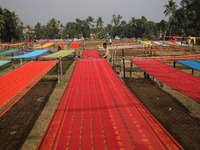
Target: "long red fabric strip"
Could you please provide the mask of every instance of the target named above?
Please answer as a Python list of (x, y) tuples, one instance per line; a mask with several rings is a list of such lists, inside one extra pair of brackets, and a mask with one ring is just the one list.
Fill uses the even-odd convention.
[(11, 107), (29, 90), (49, 71), (58, 61), (32, 61), (13, 71), (5, 75), (0, 77), (0, 116), (1, 116)]
[(136, 58), (131, 58), (131, 61), (142, 70), (163, 83), (185, 95), (189, 97), (199, 103), (200, 103), (200, 78), (189, 74), (177, 69), (172, 67), (157, 60), (150, 59)]
[[(146, 57), (148, 58), (140, 57), (136, 57), (134, 58), (143, 59), (148, 59), (163, 60), (176, 60), (185, 59), (189, 59), (200, 58), (200, 55), (188, 55), (184, 56), (169, 56), (155, 57)], [(131, 57), (130, 59), (132, 59)]]
[[(174, 49), (123, 49), (126, 51), (174, 51), (187, 50), (192, 50), (195, 48), (176, 48)], [(200, 49), (194, 49), (196, 50), (200, 50)]]
[(97, 58), (95, 59), (81, 59), (77, 60), (73, 71), (69, 81), (51, 120), (37, 148), (38, 149), (100, 149), (98, 150), (107, 149), (112, 149), (116, 150), (121, 149), (183, 149), (143, 106), (124, 84), (112, 69), (105, 59)]
[(99, 53), (98, 50), (83, 50), (82, 57), (83, 58), (98, 58), (99, 57)]

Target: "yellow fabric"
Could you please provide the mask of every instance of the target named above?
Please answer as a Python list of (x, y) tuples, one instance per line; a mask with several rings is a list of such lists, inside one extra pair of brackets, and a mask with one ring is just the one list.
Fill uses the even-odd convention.
[(43, 49), (51, 46), (55, 44), (56, 43), (45, 43), (44, 45), (34, 48), (37, 49)]

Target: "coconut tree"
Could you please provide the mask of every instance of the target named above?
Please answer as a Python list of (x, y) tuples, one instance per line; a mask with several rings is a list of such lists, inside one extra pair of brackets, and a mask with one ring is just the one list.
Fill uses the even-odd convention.
[(96, 30), (97, 36), (101, 38), (103, 36), (102, 33), (102, 28), (104, 27), (103, 23), (104, 23), (102, 19), (102, 17), (98, 17), (98, 19), (96, 21)]
[(59, 28), (60, 22), (58, 21), (54, 18), (52, 18), (47, 24), (47, 28), (49, 36), (47, 37), (51, 39), (55, 37), (56, 37), (56, 34), (57, 36), (59, 32)]
[(200, 18), (199, 20), (200, 12), (200, 1), (198, 0), (182, 0), (181, 3), (182, 9), (183, 7), (184, 15), (185, 15), (184, 18), (184, 30), (187, 34), (188, 35), (196, 36), (200, 36)]
[(116, 16), (116, 14), (113, 14), (112, 17), (111, 23), (114, 23), (114, 26), (119, 26), (120, 25), (120, 21), (122, 18), (122, 16), (120, 15)]
[(4, 16), (2, 15), (0, 15), (0, 30), (3, 30), (5, 25)]
[(18, 14), (17, 16), (13, 10), (12, 15), (12, 19), (16, 27), (19, 22), (20, 24), (20, 20), (18, 16)]
[(165, 34), (168, 27), (167, 23), (168, 25), (167, 21), (163, 20), (160, 21), (160, 22), (155, 25), (157, 25), (158, 33), (159, 33), (159, 37), (162, 37), (160, 36)]
[(104, 27), (103, 23), (104, 23), (102, 19), (102, 17), (99, 17), (96, 21), (96, 28), (102, 29)]
[(77, 18), (76, 21), (77, 29), (79, 33), (79, 38), (83, 36), (84, 30), (86, 26), (86, 22), (83, 20), (81, 20)]
[(0, 5), (0, 30), (2, 31), (4, 28), (5, 24), (5, 20), (4, 19), (2, 7)]
[(36, 39), (39, 39), (37, 40), (42, 39), (42, 34), (41, 23), (38, 22), (35, 26), (34, 28)]
[(94, 18), (91, 16), (87, 16), (89, 17), (85, 20), (89, 27), (92, 28), (95, 26), (91, 23), (94, 23)]
[(78, 33), (77, 26), (75, 22), (68, 22), (65, 27), (64, 29), (64, 33), (65, 33), (67, 38), (71, 38), (78, 37)]
[(165, 10), (164, 11), (165, 16), (169, 16), (168, 25), (170, 33), (170, 37), (171, 36), (171, 32), (170, 23), (171, 16), (174, 16), (177, 6), (178, 7), (174, 1), (173, 0), (169, 0), (168, 3), (169, 4), (164, 5)]

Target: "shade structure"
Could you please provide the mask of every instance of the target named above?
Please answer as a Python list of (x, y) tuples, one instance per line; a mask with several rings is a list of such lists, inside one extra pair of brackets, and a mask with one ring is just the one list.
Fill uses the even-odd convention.
[(1, 116), (11, 107), (28, 91), (48, 72), (58, 61), (32, 61), (13, 71), (5, 75), (0, 77), (0, 116)]
[(75, 50), (62, 50), (60, 51), (59, 51), (55, 53), (48, 55), (42, 57), (44, 58), (55, 58), (64, 57), (69, 55), (75, 52)]
[(12, 59), (25, 58), (30, 58), (39, 56), (47, 52), (49, 50), (35, 50), (31, 52), (23, 55), (20, 55), (11, 57), (7, 57), (7, 59)]
[(163, 83), (174, 89), (179, 92), (189, 97), (195, 101), (199, 103), (200, 103), (200, 78), (189, 74), (175, 68), (163, 63), (163, 62), (157, 60), (140, 58), (130, 58), (133, 63), (145, 72), (151, 76), (157, 79)]
[(98, 50), (94, 49), (95, 50), (83, 50), (82, 57), (80, 58), (98, 58), (99, 56), (99, 54)]
[(106, 60), (101, 58), (97, 58), (95, 59), (77, 59), (73, 72), (51, 120), (37, 148), (38, 149), (95, 149), (99, 150), (108, 149), (114, 150), (125, 149), (171, 149), (183, 149), (143, 106), (139, 101), (129, 90), (112, 69)]

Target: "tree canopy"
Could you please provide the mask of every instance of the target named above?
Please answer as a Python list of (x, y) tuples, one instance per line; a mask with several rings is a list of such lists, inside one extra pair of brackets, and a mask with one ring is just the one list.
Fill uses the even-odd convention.
[[(71, 38), (69, 39), (78, 38), (83, 38), (87, 39), (92, 38), (100, 38), (104, 39), (111, 38), (115, 38), (116, 35), (122, 38), (133, 38), (131, 37), (140, 38), (153, 39), (162, 37), (163, 35), (196, 36), (200, 36), (200, 18), (199, 20), (200, 12), (200, 0), (182, 0), (180, 4), (180, 9), (173, 0), (168, 0), (168, 3), (164, 5), (164, 12), (165, 16), (169, 16), (168, 21), (162, 20), (159, 22), (155, 22), (147, 20), (145, 16), (140, 17), (142, 18), (136, 19), (135, 17), (131, 17), (129, 21), (122, 20), (122, 16), (119, 14), (112, 14), (111, 24), (105, 25), (102, 17), (100, 16), (96, 19), (89, 15), (85, 20), (83, 20), (76, 18), (74, 22), (68, 22), (65, 24), (54, 18), (50, 19), (46, 25), (42, 25), (39, 22), (33, 27), (28, 26), (24, 27), (20, 19), (15, 13), (10, 11), (9, 9), (0, 7), (0, 42), (6, 42), (21, 41), (25, 39), (44, 39)], [(25, 34), (23, 33), (23, 29), (27, 29)]]

